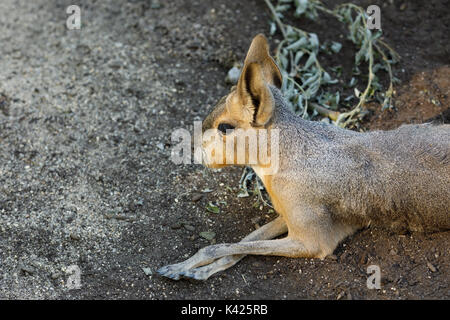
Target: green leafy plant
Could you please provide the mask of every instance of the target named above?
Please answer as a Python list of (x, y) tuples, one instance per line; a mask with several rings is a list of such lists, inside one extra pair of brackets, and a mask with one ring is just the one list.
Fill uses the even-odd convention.
[[(284, 79), (282, 90), (295, 112), (299, 113), (305, 118), (309, 119), (318, 114), (330, 118), (337, 125), (344, 127), (352, 127), (364, 114), (362, 107), (371, 99), (376, 99), (381, 102), (383, 109), (392, 108), (393, 82), (397, 79), (393, 77), (391, 65), (397, 62), (399, 58), (393, 49), (380, 39), (381, 31), (372, 32), (367, 26), (368, 16), (362, 8), (350, 3), (340, 5), (332, 10), (325, 8), (319, 0), (278, 0), (275, 7), (270, 0), (264, 0), (272, 14), (274, 20), (271, 24), (270, 30), (273, 35), (278, 29), (284, 37), (278, 46), (275, 57), (283, 75)], [(341, 42), (333, 41), (328, 45), (320, 45), (318, 37), (315, 33), (310, 33), (283, 22), (284, 13), (289, 10), (293, 10), (294, 17), (304, 17), (314, 20), (318, 18), (318, 12), (329, 14), (348, 27), (348, 39), (352, 41), (357, 49), (355, 56), (353, 71), (354, 76), (347, 87), (355, 87), (354, 94), (341, 99), (341, 93), (328, 91), (329, 85), (335, 84), (339, 81), (333, 78), (328, 71), (323, 68), (319, 61), (319, 55), (324, 53), (333, 54), (338, 53), (342, 47)], [(383, 91), (383, 87), (380, 83), (378, 75), (381, 70), (388, 72), (389, 84), (387, 90)], [(365, 75), (367, 83), (364, 92), (359, 92), (355, 86)], [(359, 101), (348, 111), (341, 111), (353, 97)], [(365, 74), (359, 69), (364, 62), (368, 64), (368, 70)], [(339, 70), (334, 69), (330, 72), (339, 75)]]

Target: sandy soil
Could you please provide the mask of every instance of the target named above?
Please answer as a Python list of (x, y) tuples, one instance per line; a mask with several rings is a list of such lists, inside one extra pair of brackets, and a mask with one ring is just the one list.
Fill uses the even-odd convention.
[[(192, 130), (193, 121), (202, 119), (216, 100), (230, 90), (224, 79), (233, 62), (242, 60), (252, 37), (259, 32), (268, 33), (269, 14), (262, 1), (169, 1), (78, 1), (82, 9), (82, 26), (80, 31), (65, 29), (66, 7), (73, 2), (52, 0), (20, 1), (6, 0), (0, 2), (0, 119), (0, 298), (7, 299), (123, 299), (127, 298), (152, 299), (449, 299), (450, 233), (400, 235), (374, 228), (362, 230), (342, 243), (333, 256), (323, 260), (270, 257), (247, 257), (236, 266), (203, 282), (171, 281), (154, 274), (157, 267), (184, 259), (211, 242), (199, 236), (201, 231), (214, 231), (216, 235), (212, 242), (235, 242), (275, 216), (268, 208), (254, 207), (257, 197), (237, 198), (240, 168), (228, 168), (214, 173), (196, 165), (174, 165), (170, 160), (171, 134), (176, 127)], [(403, 58), (394, 73), (403, 81), (397, 88), (397, 111), (384, 113), (371, 104), (372, 116), (363, 124), (369, 129), (389, 129), (406, 122), (447, 121), (449, 104), (449, 7), (442, 1), (374, 1), (382, 7), (384, 36)], [(298, 25), (310, 31), (321, 30), (319, 38), (341, 31), (333, 26), (333, 21), (324, 17), (320, 22), (298, 21)], [(382, 275), (382, 290), (368, 290), (366, 268), (372, 264), (380, 265)], [(68, 290), (65, 269), (76, 264), (81, 270), (81, 290)], [(221, 213), (215, 214), (205, 210), (209, 201), (219, 203)], [(353, 59), (350, 51), (343, 50), (341, 60), (344, 65)], [(325, 1), (331, 7), (340, 1)], [(366, 7), (369, 1), (354, 1)], [(280, 39), (276, 37), (270, 39), (272, 46)]]

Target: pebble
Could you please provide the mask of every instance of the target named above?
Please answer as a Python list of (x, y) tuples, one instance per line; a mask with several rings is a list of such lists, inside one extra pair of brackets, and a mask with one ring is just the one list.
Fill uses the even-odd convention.
[(55, 280), (59, 278), (61, 275), (60, 273), (56, 272), (55, 272), (50, 275), (51, 279)]
[(115, 69), (119, 69), (123, 65), (121, 61), (119, 60), (113, 60), (108, 63), (108, 65), (109, 67)]
[(177, 223), (172, 224), (170, 227), (172, 229), (180, 229), (182, 226), (182, 224), (177, 222)]
[(144, 270), (145, 275), (150, 276), (153, 274), (151, 269), (147, 267), (142, 267), (143, 272)]
[(397, 251), (397, 250), (393, 248), (393, 249), (390, 250), (390, 255), (396, 256), (398, 252)]
[(164, 150), (164, 144), (162, 143), (158, 143), (156, 146), (158, 149), (163, 150)]
[(72, 233), (71, 232), (70, 237), (71, 239), (77, 241), (81, 239), (81, 238), (78, 234)]
[(26, 274), (30, 274), (31, 275), (35, 273), (35, 269), (33, 267), (26, 265), (22, 265), (20, 268), (21, 271)]
[(427, 261), (427, 266), (430, 271), (434, 273), (437, 272), (437, 269), (434, 265)]
[(203, 196), (201, 193), (194, 193), (192, 196), (192, 201), (195, 202), (199, 201)]
[(226, 83), (232, 84), (236, 84), (238, 81), (240, 74), (241, 70), (240, 69), (236, 67), (232, 67), (228, 72), (228, 73), (225, 79)]
[(151, 9), (160, 9), (162, 6), (160, 2), (156, 0), (152, 0), (150, 5)]
[(186, 230), (190, 231), (194, 231), (195, 229), (195, 227), (191, 225), (187, 224), (185, 224), (183, 225)]

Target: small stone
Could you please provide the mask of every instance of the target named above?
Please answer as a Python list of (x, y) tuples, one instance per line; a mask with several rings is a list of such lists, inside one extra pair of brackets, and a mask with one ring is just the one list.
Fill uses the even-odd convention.
[(252, 218), (251, 217), (251, 222), (254, 224), (260, 224), (261, 218), (262, 217), (256, 216)]
[(330, 255), (329, 256), (328, 254), (327, 259), (335, 261), (337, 260), (337, 256), (333, 254)]
[(72, 233), (71, 232), (70, 237), (72, 240), (79, 241), (81, 238), (78, 234)]
[(398, 252), (397, 251), (397, 250), (393, 248), (393, 249), (390, 250), (390, 255), (396, 256)]
[(182, 226), (182, 224), (177, 222), (177, 223), (172, 224), (170, 227), (172, 229), (180, 229)]
[(150, 268), (146, 267), (142, 267), (143, 272), (144, 270), (145, 275), (150, 276), (153, 274)]
[(195, 227), (191, 225), (187, 224), (185, 224), (183, 225), (186, 230), (190, 231), (194, 231), (195, 229)]
[(55, 272), (50, 275), (51, 279), (55, 280), (59, 278), (61, 275), (59, 272)]
[(157, 0), (153, 0), (152, 2), (151, 0), (150, 8), (153, 9), (160, 9), (162, 7), (161, 3)]
[(25, 274), (29, 274), (31, 275), (35, 273), (35, 269), (33, 267), (26, 265), (22, 265), (20, 268), (21, 271)]
[(203, 196), (201, 193), (194, 193), (192, 196), (192, 201), (195, 202), (199, 201)]
[(236, 84), (238, 81), (240, 74), (241, 70), (240, 69), (236, 67), (232, 67), (228, 72), (228, 73), (225, 80), (226, 82), (227, 83), (232, 84)]
[(434, 273), (435, 272), (437, 272), (437, 269), (434, 265), (427, 261), (427, 266), (430, 271)]
[(163, 150), (164, 150), (164, 144), (162, 143), (158, 143), (156, 146), (158, 149)]
[(192, 49), (194, 50), (199, 48), (201, 47), (201, 43), (198, 41), (191, 41), (193, 42), (189, 42), (187, 45), (187, 48)]
[(108, 63), (109, 67), (115, 69), (119, 69), (123, 65), (121, 61), (119, 60), (113, 60)]

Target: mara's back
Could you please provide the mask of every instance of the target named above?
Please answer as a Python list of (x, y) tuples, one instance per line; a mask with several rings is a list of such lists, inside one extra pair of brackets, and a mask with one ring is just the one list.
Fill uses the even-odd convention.
[(337, 219), (360, 226), (369, 224), (382, 225), (396, 230), (427, 231), (450, 230), (450, 125), (405, 125), (395, 130), (360, 133), (321, 123), (303, 120), (289, 112), (283, 105), (279, 110), (273, 126), (280, 129), (280, 155), (281, 161), (279, 179), (280, 183), (297, 184), (297, 190), (291, 190), (300, 201), (320, 202)]
[(441, 125), (424, 124), (420, 125), (405, 125), (395, 130), (387, 131), (376, 131), (362, 134), (360, 138), (362, 147), (367, 158), (368, 169), (365, 176), (367, 187), (363, 188), (370, 204), (367, 209), (366, 214), (370, 220), (377, 224), (385, 225), (397, 229), (408, 229), (412, 231), (436, 231), (450, 228), (450, 125)]

